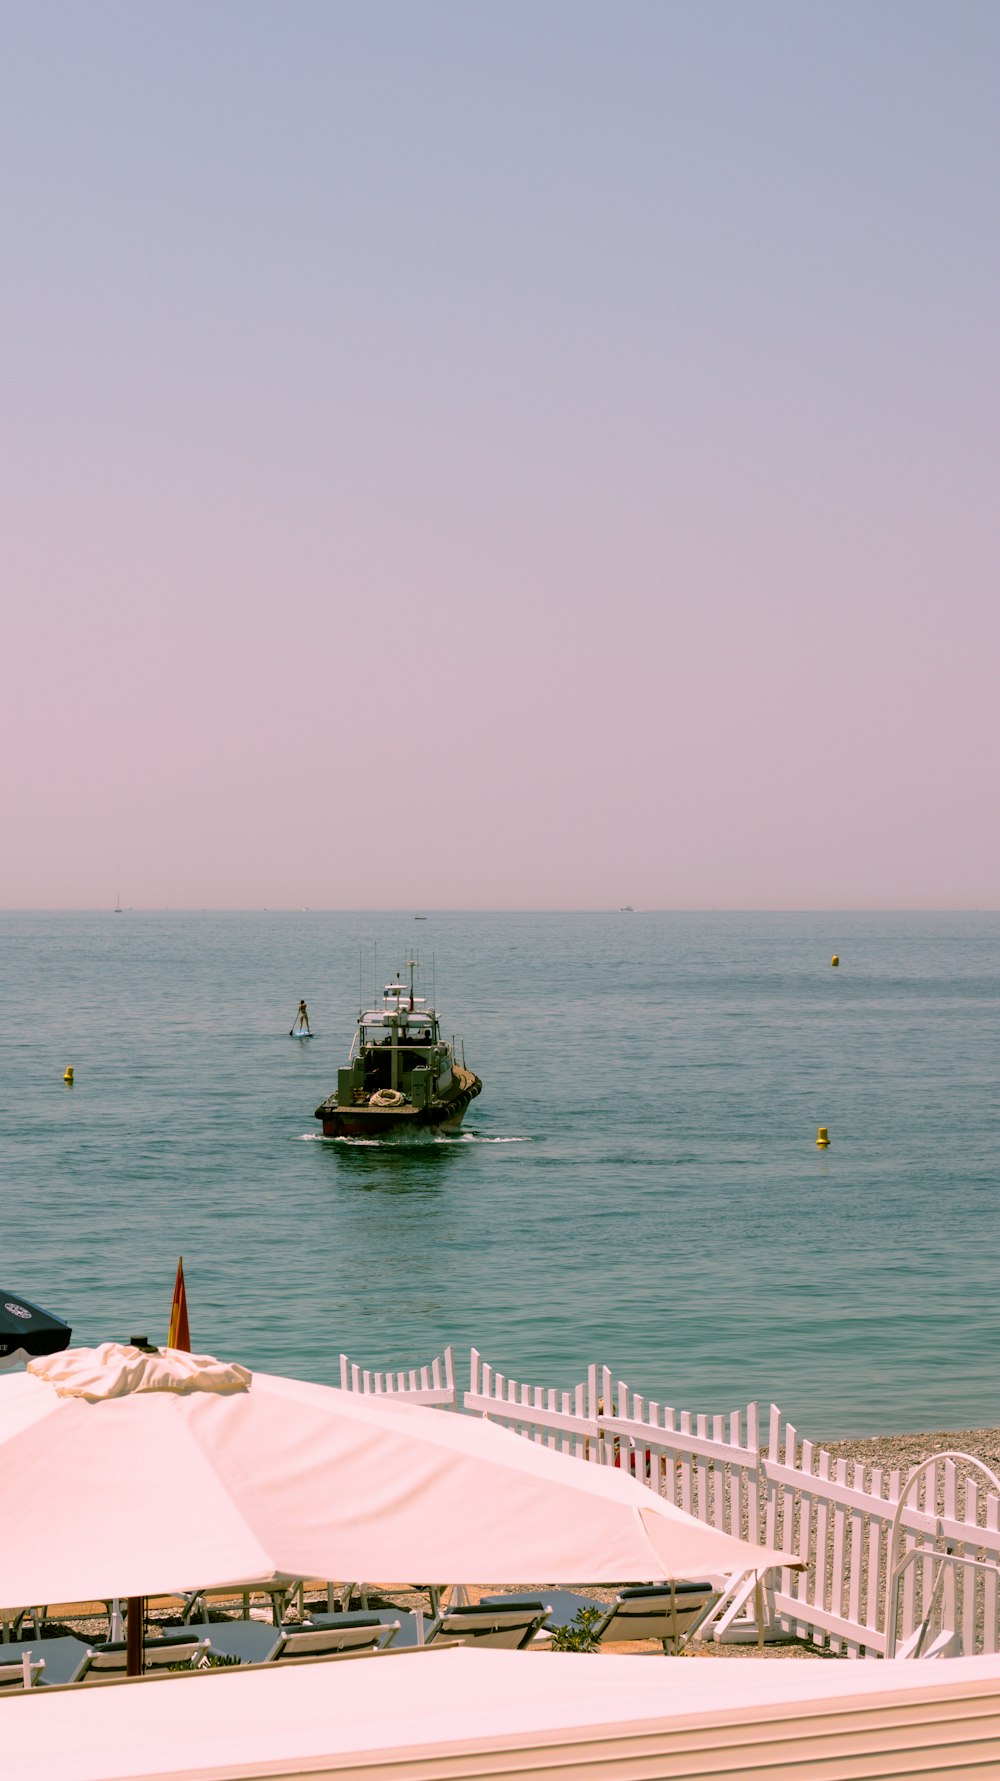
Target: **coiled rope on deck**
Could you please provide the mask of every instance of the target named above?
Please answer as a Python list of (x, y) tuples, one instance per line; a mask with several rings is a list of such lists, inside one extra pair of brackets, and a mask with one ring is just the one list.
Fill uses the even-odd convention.
[(400, 1091), (390, 1088), (381, 1088), (374, 1092), (370, 1098), (369, 1105), (374, 1108), (393, 1108), (403, 1104), (405, 1097)]

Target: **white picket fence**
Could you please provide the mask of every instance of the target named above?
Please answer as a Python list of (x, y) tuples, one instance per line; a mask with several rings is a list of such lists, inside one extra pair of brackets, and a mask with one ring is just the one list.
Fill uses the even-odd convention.
[[(695, 1414), (647, 1401), (596, 1364), (572, 1390), (530, 1385), (497, 1373), (474, 1348), (462, 1408), (513, 1429), (519, 1435), (593, 1463), (621, 1466), (669, 1501), (715, 1527), (807, 1559), (806, 1571), (781, 1570), (766, 1592), (766, 1635), (772, 1637), (791, 1634), (848, 1656), (886, 1655), (887, 1609), (892, 1596), (890, 1535), (907, 1476), (838, 1458), (809, 1442), (771, 1406), (768, 1449), (760, 1450), (756, 1404), (724, 1414)], [(900, 1514), (900, 1553), (913, 1555), (900, 1576), (897, 1649), (903, 1653), (918, 1638), (937, 1651), (994, 1652), (1000, 1649), (1000, 1493), (987, 1487), (963, 1461), (944, 1457), (917, 1481)], [(401, 1395), (412, 1401), (459, 1408), (451, 1348), (426, 1367), (396, 1374), (365, 1372), (341, 1356), (341, 1384), (347, 1389)], [(724, 1596), (703, 1636), (723, 1639), (756, 1637), (751, 1580)]]
[(467, 1411), (481, 1415), (537, 1442), (584, 1459), (596, 1457), (601, 1431), (598, 1415), (597, 1366), (589, 1367), (587, 1378), (568, 1391), (519, 1384), (492, 1370), (473, 1348), (470, 1359), (470, 1386), (463, 1396), (463, 1406)]
[(453, 1349), (449, 1345), (440, 1356), (435, 1356), (429, 1365), (398, 1372), (375, 1372), (361, 1369), (344, 1354), (340, 1356), (340, 1388), (366, 1394), (400, 1396), (410, 1402), (437, 1407), (454, 1409), (457, 1401)]

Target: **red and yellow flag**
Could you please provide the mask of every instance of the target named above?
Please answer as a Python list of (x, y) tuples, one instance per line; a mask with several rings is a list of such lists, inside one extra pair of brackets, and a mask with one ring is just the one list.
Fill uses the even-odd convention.
[(183, 1269), (183, 1258), (179, 1257), (169, 1327), (167, 1346), (171, 1348), (189, 1352), (191, 1348), (186, 1293)]

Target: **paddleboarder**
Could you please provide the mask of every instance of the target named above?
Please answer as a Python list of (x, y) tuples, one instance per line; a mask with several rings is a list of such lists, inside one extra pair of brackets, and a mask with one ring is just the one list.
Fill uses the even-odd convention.
[(300, 1034), (304, 1032), (311, 1036), (311, 1031), (306, 1004), (304, 1000), (300, 1000), (297, 1014), (293, 1023), (293, 1027), (290, 1031), (290, 1036), (294, 1036), (296, 1032)]

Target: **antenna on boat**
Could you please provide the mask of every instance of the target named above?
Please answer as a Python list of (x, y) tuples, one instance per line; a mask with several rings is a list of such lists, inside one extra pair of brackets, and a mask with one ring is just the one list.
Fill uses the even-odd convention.
[(378, 1005), (378, 982), (377, 959), (377, 940), (374, 944), (374, 963), (375, 985), (373, 1006)]
[(436, 954), (432, 952), (432, 1008), (436, 1010)]
[(413, 1012), (415, 1007), (414, 996), (414, 975), (418, 960), (411, 958), (406, 961), (406, 967), (409, 971), (410, 977), (409, 1004), (409, 1011)]

